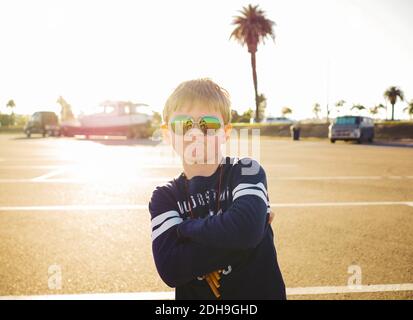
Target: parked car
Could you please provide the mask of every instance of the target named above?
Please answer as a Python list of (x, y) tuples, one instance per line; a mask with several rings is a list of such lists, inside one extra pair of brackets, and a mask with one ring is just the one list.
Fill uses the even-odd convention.
[(33, 133), (40, 133), (44, 138), (46, 135), (55, 136), (60, 136), (60, 130), (59, 123), (57, 115), (53, 112), (45, 111), (40, 111), (34, 113), (24, 127), (24, 132), (29, 139)]
[[(294, 121), (286, 117), (265, 117), (261, 123), (276, 124), (294, 124)], [(255, 122), (255, 119), (253, 119), (253, 122)]]
[(374, 121), (372, 118), (359, 116), (342, 116), (336, 118), (333, 123), (329, 127), (329, 138), (332, 143), (334, 143), (338, 140), (350, 141), (351, 140), (361, 143), (365, 141), (373, 142), (374, 136)]
[(133, 103), (118, 101), (105, 101), (95, 108), (91, 109), (89, 114), (84, 114), (73, 120), (62, 122), (61, 127), (62, 134), (65, 136), (84, 135), (88, 139), (91, 135), (126, 136), (130, 139), (148, 136), (148, 130), (151, 126), (153, 118), (153, 111), (148, 105), (140, 103)]

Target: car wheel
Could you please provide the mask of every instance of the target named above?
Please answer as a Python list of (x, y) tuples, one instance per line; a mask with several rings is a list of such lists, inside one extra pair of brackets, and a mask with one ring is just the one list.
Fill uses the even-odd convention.
[(335, 143), (337, 141), (334, 139), (330, 139), (331, 144), (332, 143)]

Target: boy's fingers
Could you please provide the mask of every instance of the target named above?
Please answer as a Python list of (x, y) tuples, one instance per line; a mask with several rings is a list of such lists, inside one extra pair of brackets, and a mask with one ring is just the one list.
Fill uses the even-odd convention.
[(218, 280), (214, 274), (215, 273), (211, 273), (210, 276), (210, 278), (214, 284), (216, 288), (219, 288), (220, 286), (219, 282), (218, 281)]
[(206, 280), (214, 294), (216, 298), (219, 298), (220, 296), (220, 294), (214, 283), (212, 281), (209, 275), (207, 275), (206, 278)]
[(271, 210), (269, 214), (268, 221), (269, 224), (271, 224), (275, 216), (275, 213)]

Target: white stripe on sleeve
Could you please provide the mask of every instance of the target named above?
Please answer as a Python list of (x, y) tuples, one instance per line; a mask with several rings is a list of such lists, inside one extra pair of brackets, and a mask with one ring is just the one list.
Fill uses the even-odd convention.
[(234, 189), (232, 192), (233, 196), (235, 196), (235, 193), (239, 191), (240, 190), (253, 187), (257, 187), (261, 189), (267, 197), (268, 193), (263, 183), (261, 182), (260, 182), (256, 184), (242, 183), (238, 184)]
[(233, 201), (234, 201), (238, 198), (245, 195), (254, 195), (260, 197), (265, 203), (268, 207), (268, 202), (267, 198), (263, 192), (262, 190), (250, 189), (245, 189), (237, 192), (235, 196), (233, 197)]
[(152, 219), (151, 223), (152, 227), (153, 228), (164, 222), (167, 219), (171, 217), (179, 217), (179, 213), (176, 211), (172, 210), (161, 214)]
[(179, 217), (175, 217), (165, 222), (157, 229), (152, 232), (152, 241), (153, 241), (159, 236), (163, 233), (168, 230), (172, 227), (176, 225), (181, 223), (183, 220), (183, 219)]

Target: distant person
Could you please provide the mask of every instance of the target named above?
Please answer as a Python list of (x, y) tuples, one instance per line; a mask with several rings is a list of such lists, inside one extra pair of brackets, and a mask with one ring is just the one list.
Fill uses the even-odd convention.
[(175, 295), (176, 299), (286, 299), (285, 286), (277, 260), (273, 231), (271, 227), (272, 214), (270, 210), (265, 171), (258, 162), (249, 158), (240, 159), (222, 156), (221, 145), (227, 141), (231, 129), (230, 120), (230, 100), (227, 92), (209, 79), (200, 79), (181, 83), (167, 100), (163, 112), (163, 133), (182, 160), (183, 170), (182, 174), (154, 190), (149, 205), (152, 229), (152, 246), (155, 263), (160, 276), (167, 285), (176, 288)]

